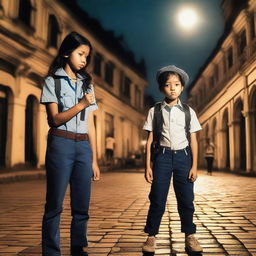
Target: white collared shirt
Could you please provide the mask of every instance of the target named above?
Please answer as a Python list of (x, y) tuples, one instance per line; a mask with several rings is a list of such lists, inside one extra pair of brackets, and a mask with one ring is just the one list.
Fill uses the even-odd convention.
[[(183, 109), (182, 103), (178, 99), (178, 104), (171, 106), (167, 105), (167, 104), (164, 100), (161, 105), (163, 117), (163, 127), (162, 134), (160, 142), (160, 145), (163, 146), (169, 147), (173, 150), (177, 150), (182, 149), (187, 147), (189, 143), (186, 136), (185, 127), (185, 113)], [(189, 107), (191, 116), (190, 129), (190, 133), (196, 132), (202, 129), (195, 112), (191, 107)], [(153, 127), (154, 107), (151, 107), (148, 113), (147, 119), (142, 129), (149, 131), (153, 131)]]

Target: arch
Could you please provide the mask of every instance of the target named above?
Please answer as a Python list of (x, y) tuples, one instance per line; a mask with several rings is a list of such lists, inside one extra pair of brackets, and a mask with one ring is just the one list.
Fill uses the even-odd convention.
[(30, 0), (20, 0), (19, 5), (19, 11), (18, 16), (21, 21), (25, 24), (29, 26), (31, 26), (32, 7)]
[(234, 143), (235, 163), (235, 169), (244, 170), (245, 172), (246, 168), (246, 150), (245, 139), (246, 141), (245, 132), (245, 119), (243, 115), (243, 103), (240, 97), (235, 103), (234, 106), (233, 122), (234, 128)]
[(38, 101), (35, 96), (31, 95), (30, 94), (27, 98), (26, 102), (25, 119), (25, 162), (30, 165), (35, 166), (36, 166), (38, 159), (36, 152), (36, 133), (37, 115), (36, 115), (38, 108)]
[(230, 151), (229, 134), (228, 116), (228, 109), (225, 109), (223, 113), (222, 120), (222, 125), (221, 123), (222, 131), (222, 164), (221, 164), (224, 169), (230, 169)]
[(256, 86), (255, 86), (250, 95), (249, 100), (249, 104), (250, 122), (250, 127), (251, 147), (251, 160), (252, 158), (251, 164), (253, 171), (256, 172)]
[(9, 104), (11, 100), (10, 97), (12, 93), (10, 89), (8, 87), (0, 85), (0, 166), (6, 166), (7, 147), (8, 139), (7, 141), (9, 127), (8, 126), (8, 114), (9, 116), (11, 112), (9, 108)]
[[(218, 146), (217, 139), (217, 121), (216, 116), (213, 120), (212, 125), (212, 133), (211, 140), (214, 145), (215, 149), (215, 159), (219, 158), (218, 157), (217, 155), (218, 153), (218, 149), (217, 151)], [(214, 161), (214, 165), (215, 165), (216, 165), (216, 161)], [(214, 168), (217, 167), (215, 166), (214, 166)]]
[(256, 91), (256, 85), (254, 85), (250, 93), (249, 98), (249, 106), (250, 110), (255, 111), (256, 111), (255, 97)]
[(200, 168), (205, 167), (204, 150), (204, 129), (200, 130), (197, 134), (198, 144), (198, 164)]
[(213, 120), (212, 125), (212, 140), (215, 145), (216, 136), (217, 132), (217, 121), (216, 116)]
[(50, 16), (49, 14), (48, 27), (48, 36), (47, 41), (48, 46), (52, 47), (57, 48), (58, 44), (60, 31), (60, 27), (55, 15), (51, 14)]

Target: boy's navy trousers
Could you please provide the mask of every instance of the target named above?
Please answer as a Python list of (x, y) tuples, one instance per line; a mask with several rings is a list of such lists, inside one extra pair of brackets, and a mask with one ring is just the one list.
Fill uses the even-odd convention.
[(181, 222), (181, 232), (192, 234), (196, 232), (196, 226), (193, 222), (194, 205), (193, 202), (194, 199), (193, 184), (188, 178), (192, 163), (191, 151), (188, 146), (187, 148), (180, 150), (172, 150), (164, 148), (156, 155), (153, 164), (153, 180), (149, 196), (150, 202), (150, 207), (148, 213), (146, 225), (144, 231), (152, 236), (158, 234), (161, 221), (165, 208), (172, 175), (173, 175), (173, 182), (174, 190), (176, 195), (178, 210)]
[(59, 227), (60, 221), (60, 217), (62, 210), (63, 201), (68, 184), (70, 183), (71, 213), (72, 213), (71, 234), (71, 250), (75, 251), (87, 246), (87, 240), (86, 236), (89, 206), (91, 187), (91, 179), (93, 174), (92, 167), (92, 151), (88, 141), (77, 141), (49, 134), (46, 155), (46, 164), (47, 186), (46, 201), (42, 227), (42, 256), (60, 256), (60, 231)]

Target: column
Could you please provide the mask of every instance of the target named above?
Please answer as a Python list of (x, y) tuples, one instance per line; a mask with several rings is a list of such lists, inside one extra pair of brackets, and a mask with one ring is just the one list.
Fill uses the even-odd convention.
[[(8, 122), (12, 123), (9, 125), (10, 129), (8, 132), (10, 134), (8, 135), (9, 145), (8, 154), (6, 163), (8, 167), (12, 167), (18, 164), (24, 164), (25, 162), (25, 106), (25, 102), (18, 98), (14, 98), (13, 102), (9, 103), (10, 108), (8, 109), (13, 109), (13, 112), (12, 119), (8, 118)], [(11, 107), (10, 105), (11, 103), (12, 105)]]
[(249, 113), (250, 109), (249, 102), (249, 94), (247, 86), (247, 80), (245, 75), (243, 75), (244, 89), (244, 102), (243, 106), (244, 106), (243, 112), (242, 112), (245, 119), (245, 133), (246, 139), (245, 137), (246, 143), (246, 172), (250, 172), (252, 169), (251, 162), (252, 164), (251, 151), (252, 153), (251, 136), (251, 117)]
[(234, 120), (231, 125), (231, 126), (233, 129), (233, 147), (232, 145), (233, 153), (233, 161), (234, 163), (232, 168), (230, 169), (232, 170), (236, 169), (236, 170), (240, 169), (240, 141), (241, 131), (240, 126), (241, 124), (239, 120)]
[(252, 164), (251, 166), (252, 160), (252, 159), (251, 152), (252, 154), (251, 140), (252, 136), (251, 135), (251, 125), (250, 127), (251, 121), (251, 116), (249, 115), (249, 111), (245, 111), (247, 112), (244, 112), (245, 122), (246, 143), (246, 172), (250, 172), (252, 169)]
[(234, 137), (234, 133), (235, 127), (233, 119), (233, 105), (232, 107), (232, 113), (229, 113), (229, 120), (230, 120), (228, 124), (229, 134), (229, 142), (230, 158), (230, 170), (233, 171), (235, 167), (235, 148)]
[(37, 133), (36, 150), (38, 159), (37, 168), (39, 168), (45, 165), (45, 156), (47, 144), (47, 136), (49, 128), (47, 121), (47, 117), (46, 113), (45, 106), (44, 106), (40, 104), (38, 107), (38, 111), (37, 126), (36, 124), (37, 129)]
[(98, 153), (98, 158), (101, 160), (103, 160), (105, 156), (105, 118), (103, 110), (104, 108), (104, 103), (102, 99), (100, 100), (97, 101), (97, 102), (99, 109), (96, 111), (98, 112), (97, 115), (98, 119), (97, 120), (97, 131), (98, 139), (97, 137)]
[(218, 134), (218, 141), (219, 141), (221, 146), (219, 148), (219, 158), (217, 160), (218, 164), (218, 168), (221, 169), (227, 168), (226, 167), (226, 157), (228, 152), (226, 152), (226, 139), (227, 133), (226, 135), (226, 130), (222, 128), (223, 129), (219, 129)]
[(121, 124), (120, 117), (116, 115), (114, 117), (114, 132), (115, 144), (114, 157), (119, 158), (121, 158), (122, 152), (122, 137)]

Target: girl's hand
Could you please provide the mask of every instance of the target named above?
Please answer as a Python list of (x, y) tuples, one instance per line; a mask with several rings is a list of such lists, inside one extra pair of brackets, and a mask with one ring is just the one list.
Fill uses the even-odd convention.
[(87, 95), (86, 93), (79, 103), (82, 104), (83, 108), (85, 108), (89, 106), (89, 105), (93, 103), (94, 99), (93, 93), (88, 93)]
[(93, 163), (92, 165), (93, 171), (93, 181), (97, 181), (100, 180), (100, 171), (99, 167), (97, 163)]
[(192, 167), (189, 173), (189, 177), (188, 178), (191, 182), (195, 182), (198, 176), (197, 173), (197, 169)]
[(153, 178), (153, 173), (152, 168), (146, 168), (145, 171), (145, 178), (148, 183), (152, 184)]

